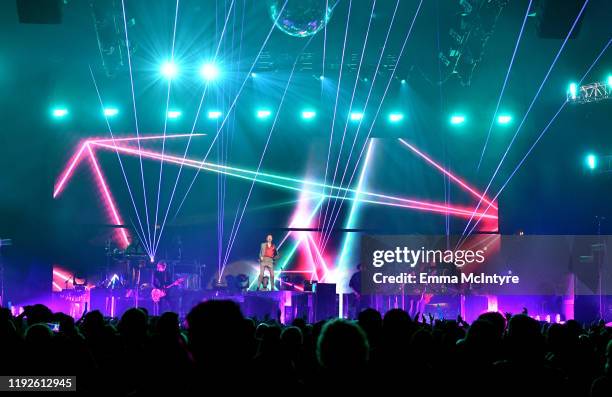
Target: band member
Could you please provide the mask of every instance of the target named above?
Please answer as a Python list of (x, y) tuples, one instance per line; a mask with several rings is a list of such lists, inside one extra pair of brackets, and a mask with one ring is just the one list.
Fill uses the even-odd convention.
[(168, 286), (170, 283), (170, 277), (167, 271), (167, 264), (163, 261), (159, 261), (156, 266), (153, 278), (153, 285), (152, 298), (155, 304), (153, 308), (159, 312), (153, 314), (160, 315), (159, 310), (160, 306), (164, 312), (171, 310), (170, 300), (168, 294)]
[(275, 245), (273, 243), (273, 239), (272, 235), (267, 235), (266, 242), (262, 243), (260, 247), (260, 251), (259, 256), (260, 266), (259, 283), (257, 289), (259, 289), (263, 282), (265, 274), (265, 270), (268, 269), (270, 276), (270, 290), (274, 290), (274, 264), (278, 257), (278, 252)]
[(167, 272), (167, 264), (163, 261), (159, 261), (156, 266), (156, 269), (154, 273), (153, 284), (154, 288), (161, 289), (165, 289), (168, 284), (170, 283), (169, 276)]

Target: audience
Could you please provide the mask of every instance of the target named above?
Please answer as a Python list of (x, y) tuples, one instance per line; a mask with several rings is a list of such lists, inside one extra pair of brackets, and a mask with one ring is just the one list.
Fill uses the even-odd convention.
[[(129, 309), (118, 319), (105, 318), (98, 310), (87, 313), (77, 322), (67, 315), (53, 312), (43, 305), (28, 306), (23, 314), (14, 318), (8, 309), (0, 309), (0, 367), (3, 375), (77, 375), (77, 390), (97, 394), (125, 396), (154, 395), (167, 391), (177, 395), (200, 395), (211, 391), (273, 393), (289, 391), (303, 393), (321, 390), (350, 392), (372, 388), (382, 391), (401, 390), (411, 394), (532, 395), (612, 396), (612, 330), (600, 322), (584, 328), (576, 321), (559, 324), (541, 323), (525, 314), (510, 316), (492, 312), (483, 314), (470, 325), (461, 319), (449, 320), (417, 315), (413, 318), (401, 309), (390, 310), (384, 316), (372, 309), (363, 310), (356, 321), (337, 319), (309, 324), (299, 318), (287, 327), (275, 321), (257, 321), (243, 316), (238, 305), (230, 301), (217, 300), (200, 303), (191, 310), (182, 325), (177, 313), (167, 312), (158, 317), (149, 316), (144, 309)], [(58, 323), (59, 331), (49, 325)]]

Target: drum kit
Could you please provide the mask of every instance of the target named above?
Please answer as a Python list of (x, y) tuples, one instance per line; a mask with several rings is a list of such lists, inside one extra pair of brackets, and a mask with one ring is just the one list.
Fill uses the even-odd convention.
[[(119, 299), (133, 299), (135, 308), (139, 306), (139, 301), (150, 300), (154, 286), (153, 282), (157, 263), (151, 261), (148, 255), (140, 252), (135, 252), (129, 248), (125, 250), (107, 248), (106, 253), (107, 261), (98, 287), (106, 289), (109, 296)], [(200, 291), (202, 287), (201, 283), (205, 266), (198, 263), (185, 263), (179, 259), (172, 261), (165, 261), (168, 265), (168, 269), (172, 280), (183, 279), (181, 283), (176, 285), (176, 289), (180, 291)]]

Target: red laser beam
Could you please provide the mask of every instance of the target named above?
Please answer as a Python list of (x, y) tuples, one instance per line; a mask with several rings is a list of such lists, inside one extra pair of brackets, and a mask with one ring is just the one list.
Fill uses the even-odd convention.
[[(83, 158), (86, 149), (110, 217), (118, 225), (124, 225), (110, 190), (94, 153), (93, 147), (103, 148), (129, 154), (180, 165), (185, 165), (214, 172), (223, 172), (237, 177), (248, 178), (243, 175), (226, 171), (233, 168), (211, 163), (207, 163), (142, 149), (138, 149), (118, 143), (122, 143), (145, 140), (156, 140), (163, 139), (163, 135), (149, 135), (151, 136), (129, 137), (110, 139), (90, 139), (79, 145), (78, 149), (67, 164), (65, 170), (61, 173), (52, 195), (56, 199), (66, 186), (76, 168)], [(452, 205), (446, 205), (419, 200), (408, 199), (399, 197), (364, 191), (359, 194), (378, 198), (374, 200), (365, 198), (359, 200), (365, 203), (377, 204), (443, 214), (447, 214), (459, 217), (471, 217), (474, 209)], [(485, 213), (479, 213), (475, 214), (477, 218), (483, 218), (489, 222), (483, 226), (486, 231), (496, 231), (498, 223), (497, 207), (482, 194), (455, 175), (441, 166), (430, 157), (403, 139), (399, 139), (403, 144), (436, 169), (448, 177), (471, 194), (490, 205), (490, 209)], [(129, 245), (130, 240), (125, 228), (118, 229), (120, 242), (125, 246)], [(176, 134), (166, 136), (166, 139), (183, 138), (206, 135), (204, 134)], [(304, 191), (304, 189), (286, 187), (290, 189)], [(322, 252), (316, 252), (317, 256), (322, 258)], [(243, 169), (236, 172), (249, 173)], [(339, 187), (332, 187), (332, 192)]]
[[(89, 157), (93, 167), (99, 184), (106, 202), (107, 207), (110, 211), (110, 216), (116, 225), (123, 225), (123, 222), (116, 207), (114, 200), (111, 194), (94, 153), (89, 144), (85, 145), (89, 153)], [(117, 232), (121, 235), (119, 240), (125, 249), (130, 244), (130, 240), (125, 229), (126, 228), (120, 228)]]
[[(444, 214), (448, 214), (466, 218), (472, 215), (473, 209), (418, 200), (409, 199), (365, 191), (359, 193), (365, 196), (371, 196), (393, 201), (399, 201), (400, 203), (391, 203), (386, 201), (367, 199), (359, 199), (363, 202), (373, 204), (379, 204), (403, 208), (420, 210)], [(246, 178), (238, 173), (233, 173), (227, 170), (233, 170), (232, 167), (223, 166), (212, 163), (202, 163), (198, 161), (188, 159), (184, 159), (179, 157), (130, 147), (126, 146), (119, 146), (96, 142), (91, 142), (93, 145), (104, 148), (144, 157), (181, 165), (185, 165), (214, 172), (221, 172), (233, 176)], [(477, 213), (475, 216), (496, 220), (498, 215), (483, 213)], [(286, 187), (293, 190), (305, 191), (305, 189), (301, 189)], [(338, 190), (338, 187), (332, 187), (330, 191)], [(247, 172), (249, 171), (240, 170), (236, 172)], [(261, 183), (264, 178), (260, 178)]]

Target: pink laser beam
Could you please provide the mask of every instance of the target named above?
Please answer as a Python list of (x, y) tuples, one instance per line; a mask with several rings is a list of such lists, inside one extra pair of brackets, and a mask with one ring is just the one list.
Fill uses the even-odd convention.
[[(418, 209), (431, 212), (446, 214), (450, 214), (464, 217), (472, 215), (473, 210), (469, 209), (463, 209), (453, 206), (432, 203), (424, 201), (401, 198), (393, 196), (364, 191), (359, 194), (403, 202), (400, 204), (389, 203), (384, 201), (361, 199), (359, 201), (375, 204), (379, 204), (392, 206), (413, 209)], [(182, 164), (215, 172), (221, 172), (217, 169), (230, 168), (205, 162), (206, 166), (201, 166), (199, 161), (184, 159), (169, 155), (162, 155), (154, 152), (121, 146), (116, 146), (100, 143), (92, 142), (94, 145), (127, 153), (137, 155), (141, 155), (146, 158), (150, 158), (177, 164)], [(484, 213), (477, 213), (478, 217), (493, 219), (497, 219), (497, 216)], [(239, 175), (228, 173), (231, 175), (239, 176)]]
[(84, 150), (88, 145), (88, 141), (85, 141), (81, 146), (77, 153), (73, 157), (70, 161), (68, 166), (62, 174), (62, 176), (57, 184), (53, 194), (53, 198), (56, 198), (59, 193), (60, 193), (69, 177), (71, 176), (76, 166), (80, 161), (82, 154)]
[(484, 195), (478, 192), (463, 181), (447, 170), (432, 159), (428, 156), (406, 141), (402, 138), (398, 138), (400, 142), (422, 158), (441, 172), (457, 183), (478, 198), (482, 200), (496, 210), (499, 209), (492, 202), (486, 199)]
[(152, 135), (137, 137), (115, 138), (94, 139), (90, 139), (89, 142), (94, 143), (120, 142), (138, 141), (149, 140), (169, 139), (184, 138), (192, 136), (205, 136), (208, 134), (202, 133), (195, 133), (193, 134), (176, 134), (166, 135), (166, 138), (162, 135)]
[[(112, 145), (101, 143), (103, 141), (91, 141), (93, 144), (107, 148), (137, 155), (161, 160), (183, 165), (187, 164), (192, 167), (218, 172), (207, 167), (227, 168), (231, 170), (231, 167), (223, 166), (205, 162), (206, 166), (201, 165), (199, 161), (181, 158), (169, 155), (161, 155), (158, 153), (129, 147)], [(458, 215), (471, 215), (472, 210), (466, 210), (455, 207), (423, 201), (407, 199), (388, 195), (364, 191), (360, 194), (371, 196), (413, 204), (404, 208), (421, 209), (423, 205), (425, 210), (430, 207), (440, 209), (432, 212), (447, 213)], [(484, 216), (484, 214), (478, 213), (477, 216), (493, 219), (497, 219), (496, 215), (488, 216)], [(381, 202), (370, 200), (369, 203), (379, 203)], [(453, 175), (459, 182), (461, 180)], [(466, 189), (470, 189), (469, 186), (466, 185)], [(452, 210), (448, 211), (449, 207)]]
[[(104, 177), (102, 173), (97, 160), (92, 149), (91, 150), (91, 145), (87, 144), (87, 147), (92, 165), (103, 192), (107, 206), (110, 208), (112, 217), (116, 225), (123, 225), (123, 223), (116, 208), (112, 195), (111, 195)], [(129, 238), (125, 229), (121, 228), (119, 231), (123, 240), (125, 247), (129, 246), (130, 242)]]
[(329, 272), (329, 270), (324, 258), (323, 257), (321, 252), (319, 248), (315, 242), (310, 232), (305, 232), (307, 233), (307, 237), (310, 242), (314, 248), (316, 254), (323, 268), (324, 274), (323, 272), (323, 277), (320, 278), (321, 281), (324, 281)]

